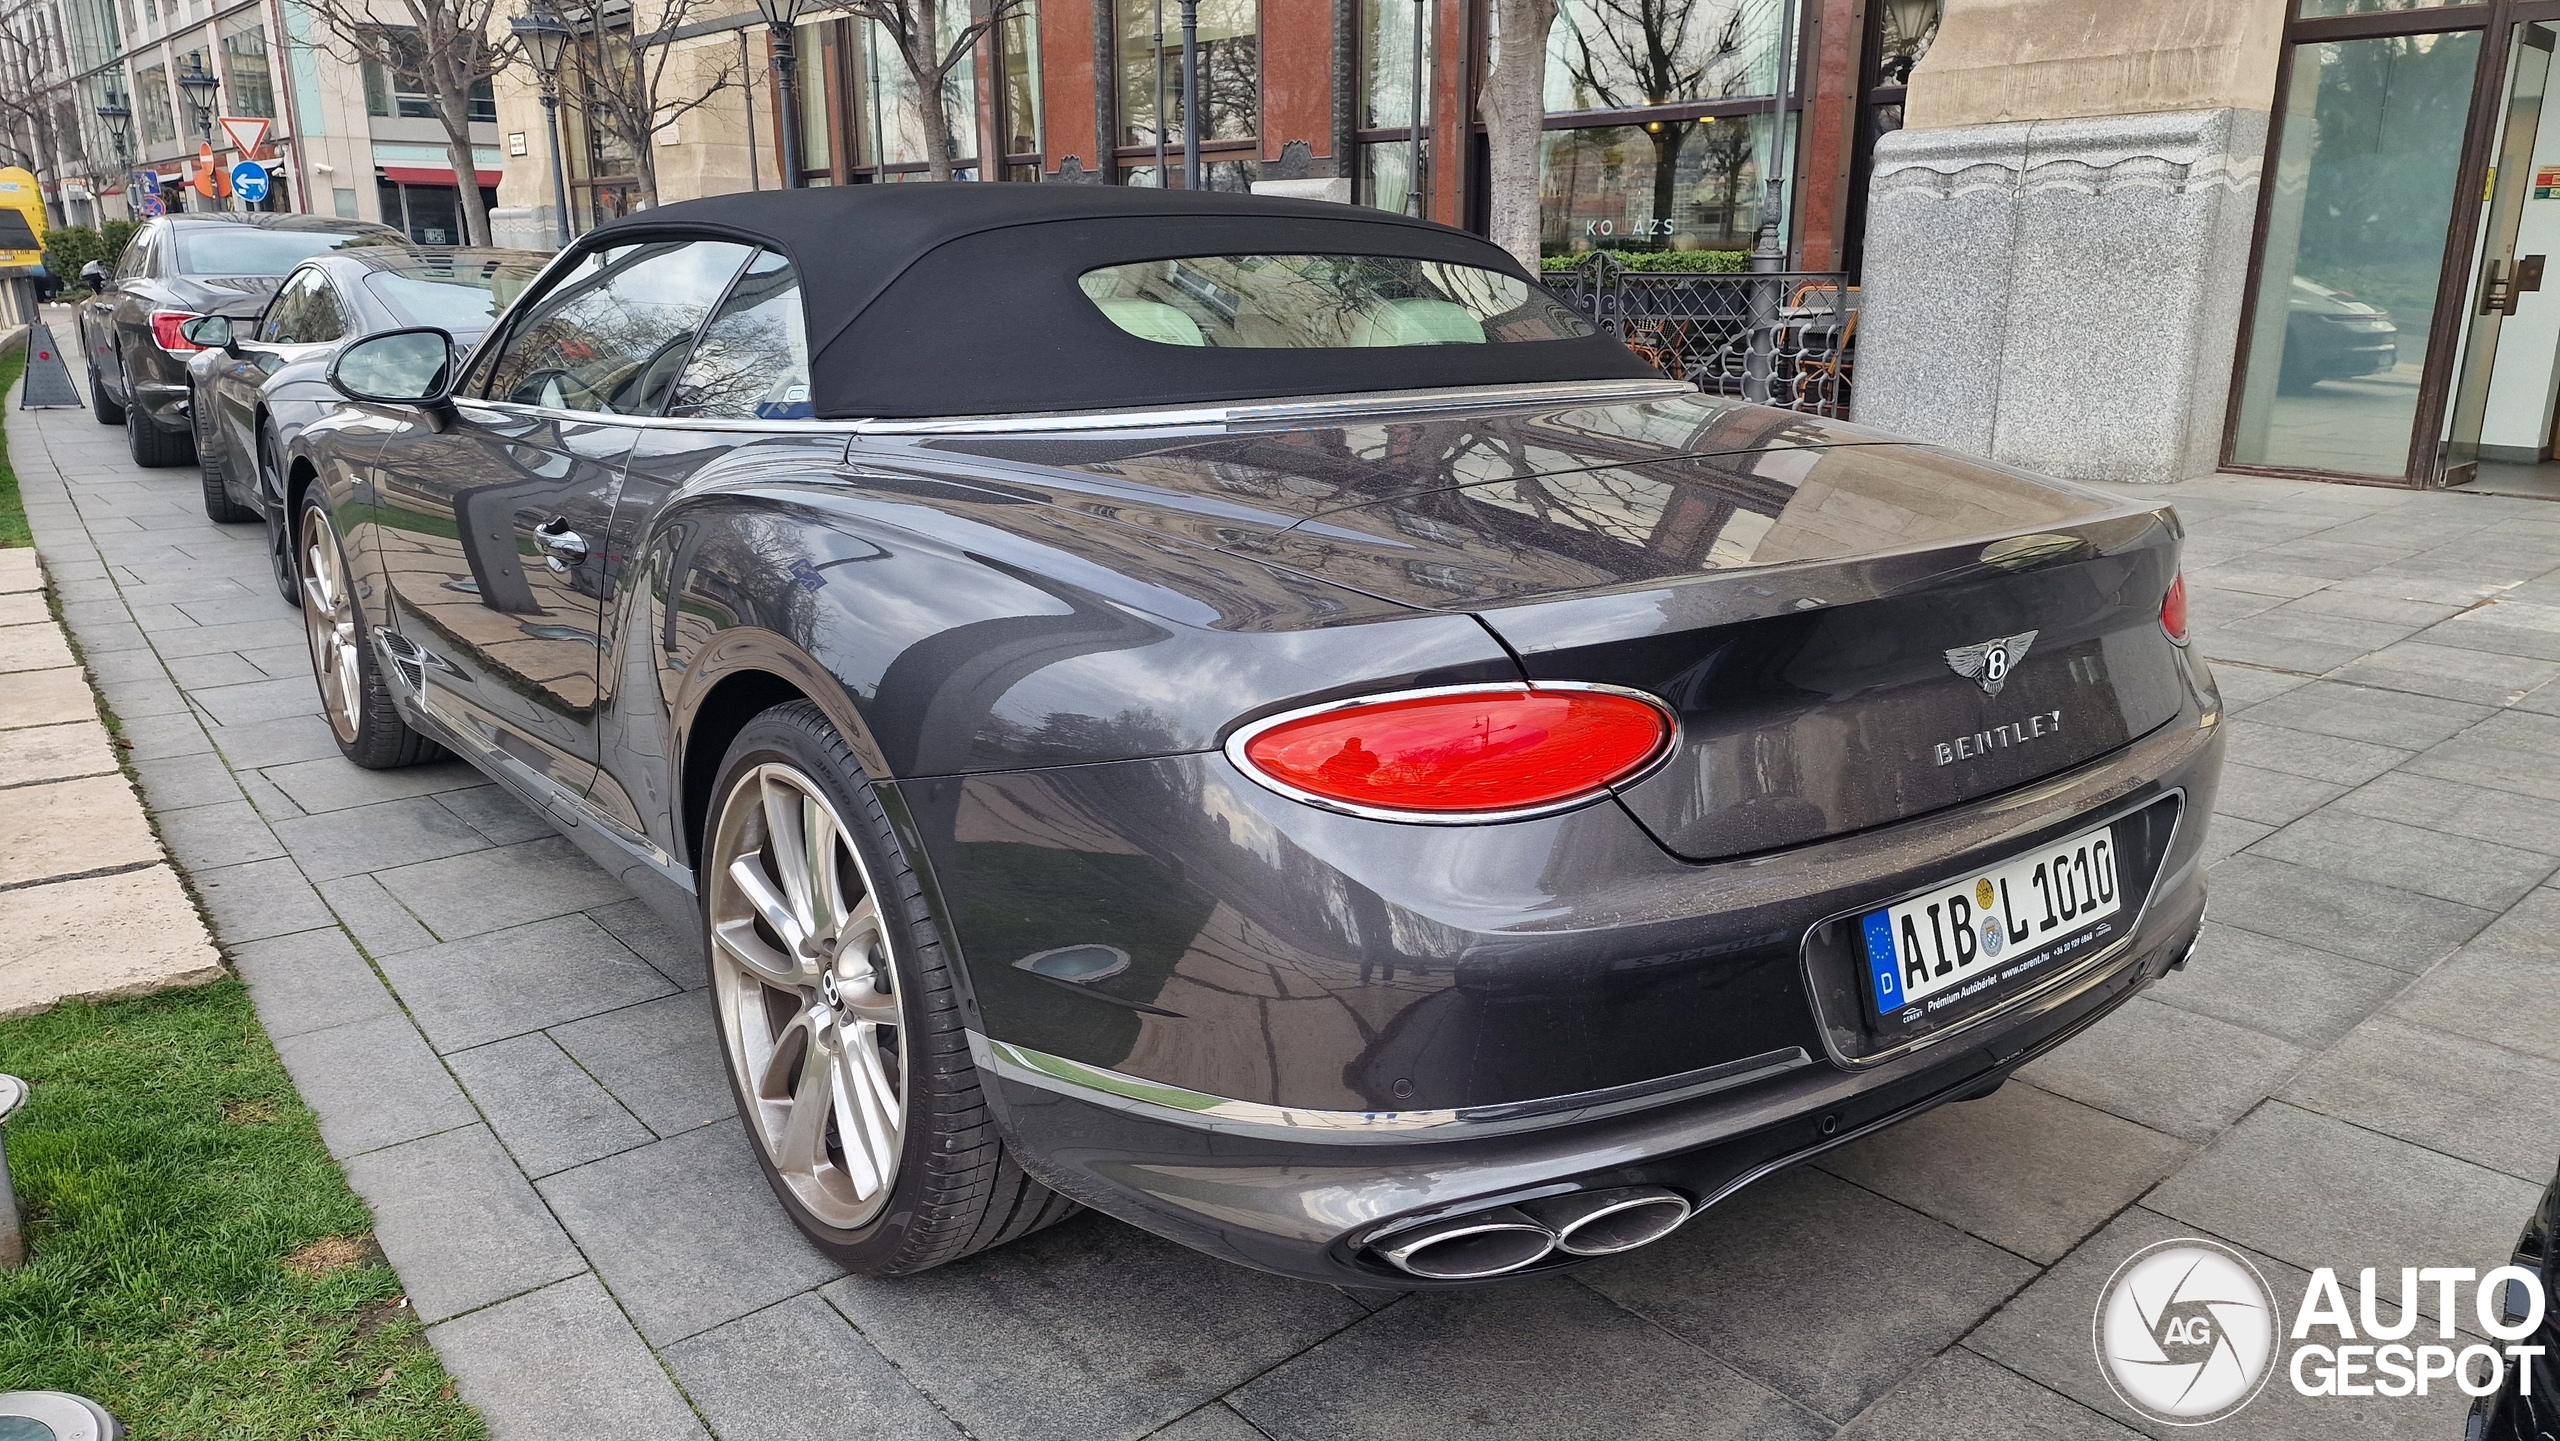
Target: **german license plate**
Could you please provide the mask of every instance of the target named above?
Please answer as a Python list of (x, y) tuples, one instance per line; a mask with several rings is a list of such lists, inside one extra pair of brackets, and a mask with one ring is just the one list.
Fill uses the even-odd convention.
[(1870, 1000), (1878, 1022), (1901, 1026), (1966, 1008), (1987, 993), (2054, 970), (2119, 934), (2125, 903), (2112, 827), (2099, 827), (2023, 855), (1861, 918), (1871, 977)]

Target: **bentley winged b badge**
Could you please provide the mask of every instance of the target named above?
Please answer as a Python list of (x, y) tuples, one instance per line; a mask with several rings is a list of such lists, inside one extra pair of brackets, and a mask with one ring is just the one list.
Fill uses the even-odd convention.
[(1998, 696), (2010, 673), (2023, 659), (2039, 631), (2030, 630), (2019, 634), (1946, 650), (1944, 654), (1947, 662), (1958, 675), (1977, 681), (1987, 696)]

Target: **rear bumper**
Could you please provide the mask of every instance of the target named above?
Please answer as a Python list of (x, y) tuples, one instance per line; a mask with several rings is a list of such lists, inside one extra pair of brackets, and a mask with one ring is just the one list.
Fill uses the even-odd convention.
[[(1662, 1185), (1707, 1205), (1755, 1179), (1947, 1102), (1987, 1094), (2030, 1058), (2085, 1028), (2192, 953), (2204, 912), (2202, 846), (2222, 757), (2219, 717), (2196, 710), (2101, 762), (1980, 804), (1758, 860), (1644, 871), (1634, 879), (1656, 907), (1643, 922), (1574, 930), (1567, 951), (1473, 936), (1468, 958), (1442, 967), (1410, 954), (1372, 958), (1355, 978), (1317, 966), (1244, 968), (1208, 973), (1196, 940), (1161, 988), (1142, 993), (1165, 1008), (1112, 1031), (1025, 1012), (1009, 956), (967, 944), (990, 933), (956, 917), (982, 1018), (971, 1039), (1003, 1133), (1026, 1169), (1071, 1198), (1216, 1255), (1273, 1272), (1346, 1285), (1439, 1286), (1392, 1270), (1360, 1249), (1379, 1230), (1573, 1190)], [(2091, 961), (1907, 1051), (1842, 1058), (1815, 1022), (1795, 950), (1814, 922), (2175, 794), (2185, 809), (2129, 935)], [(1578, 986), (1596, 991), (1630, 968), (1659, 972), (1637, 996), (1714, 1045), (1686, 1063), (1638, 1071), (1669, 1083), (1598, 1073), (1599, 1087), (1552, 1084), (1485, 1094), (1483, 1080), (1562, 1077), (1593, 1055), (1660, 1051), (1638, 1005), (1571, 1007)], [(1378, 1018), (1365, 1034), (1275, 1021), (1301, 992), (1305, 1016), (1331, 1001)], [(1014, 792), (1014, 812), (1091, 838), (1091, 808), (1038, 809)], [(1359, 1090), (1349, 1105), (1278, 1088), (1282, 1081), (1330, 1076)], [(1490, 1053), (1505, 1064), (1431, 1070), (1441, 1055)], [(1392, 1075), (1437, 1088), (1401, 1103), (1381, 1090)], [(943, 831), (942, 884), (970, 866)], [(1786, 987), (1767, 995), (1765, 953), (1786, 957)], [(1562, 892), (1560, 848), (1530, 874)], [(1259, 985), (1270, 993), (1213, 1014), (1212, 1002)], [(1078, 1051), (1077, 1039), (1109, 1033), (1117, 1052)], [(1517, 875), (1470, 876), (1492, 892), (1521, 883)], [(1661, 924), (1688, 937), (1676, 953), (1650, 931)], [(1269, 1074), (1273, 1090), (1216, 1082)], [(1580, 1264), (1560, 1254), (1517, 1276)], [(1603, 865), (1642, 870), (1623, 850)], [(1250, 839), (1244, 816), (1225, 824)], [(1425, 999), (1399, 1001), (1399, 983)]]
[[(2132, 947), (2026, 1013), (2008, 1015), (1958, 1046), (1939, 1047), (1864, 1073), (1819, 1064), (1727, 1092), (1594, 1121), (1571, 1121), (1485, 1139), (1438, 1142), (1291, 1142), (1212, 1120), (1184, 1123), (1113, 1096), (1024, 1071), (973, 1036), (1004, 1134), (1027, 1170), (1083, 1204), (1230, 1261), (1307, 1280), (1371, 1287), (1425, 1288), (1485, 1283), (1430, 1281), (1399, 1273), (1361, 1250), (1371, 1235), (1410, 1223), (1578, 1190), (1651, 1185), (1668, 1187), (1708, 1207), (1757, 1179), (1952, 1101), (1985, 1096), (2035, 1056), (2079, 1033), (2189, 956), (2204, 915), (2201, 885), (2191, 876), (2167, 904), (2155, 903)], [(1560, 1252), (1534, 1267), (1499, 1279), (1519, 1279), (1582, 1264)]]

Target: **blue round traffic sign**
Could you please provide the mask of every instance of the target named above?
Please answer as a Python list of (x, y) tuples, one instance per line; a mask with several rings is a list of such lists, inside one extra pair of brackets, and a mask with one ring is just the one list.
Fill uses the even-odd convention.
[(264, 166), (254, 161), (244, 160), (234, 165), (229, 172), (233, 192), (245, 203), (263, 203), (269, 192), (270, 178)]

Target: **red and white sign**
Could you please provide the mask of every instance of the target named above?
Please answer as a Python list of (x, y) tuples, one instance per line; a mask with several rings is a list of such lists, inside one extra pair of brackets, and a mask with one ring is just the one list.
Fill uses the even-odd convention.
[(218, 123), (235, 148), (245, 157), (255, 155), (264, 144), (271, 122), (263, 118), (221, 117)]

